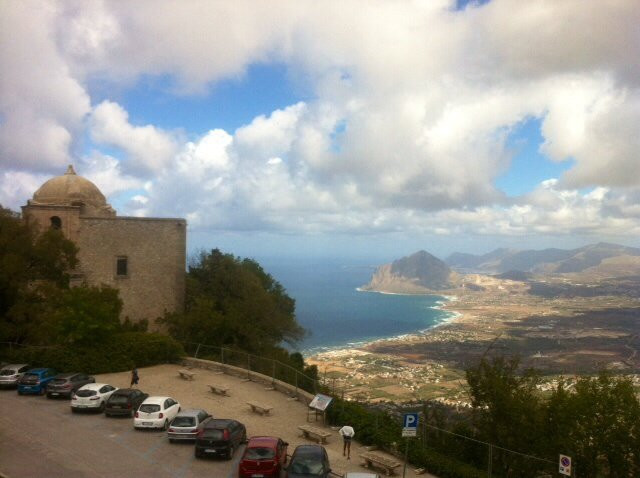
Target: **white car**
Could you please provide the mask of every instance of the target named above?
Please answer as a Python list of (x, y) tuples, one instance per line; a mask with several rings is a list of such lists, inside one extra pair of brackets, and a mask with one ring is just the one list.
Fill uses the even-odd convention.
[(71, 397), (71, 411), (75, 413), (81, 410), (94, 410), (103, 411), (107, 401), (117, 388), (111, 385), (103, 383), (90, 383), (79, 388)]
[(139, 407), (135, 414), (134, 421), (134, 428), (157, 428), (165, 430), (168, 428), (169, 424), (181, 409), (180, 405), (177, 401), (170, 397), (165, 397), (154, 396), (146, 398)]

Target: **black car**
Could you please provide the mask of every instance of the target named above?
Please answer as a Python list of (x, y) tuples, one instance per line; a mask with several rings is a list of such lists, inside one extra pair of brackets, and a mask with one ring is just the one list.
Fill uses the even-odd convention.
[(313, 476), (313, 477), (324, 478), (328, 477), (331, 471), (328, 456), (324, 447), (320, 445), (299, 445), (295, 450), (287, 467), (287, 478), (301, 478)]
[(133, 417), (136, 411), (141, 404), (149, 395), (137, 389), (118, 389), (111, 395), (106, 404), (105, 411), (105, 416), (123, 415)]
[(89, 383), (95, 383), (95, 378), (83, 373), (66, 373), (64, 374), (60, 374), (54, 377), (47, 385), (46, 392), (47, 398), (61, 397), (70, 399), (73, 393), (79, 389), (80, 387)]
[(195, 450), (195, 457), (200, 458), (206, 456), (222, 456), (228, 459), (231, 459), (235, 451), (239, 446), (247, 441), (246, 428), (242, 423), (232, 419), (218, 419), (210, 418), (204, 422), (196, 437)]

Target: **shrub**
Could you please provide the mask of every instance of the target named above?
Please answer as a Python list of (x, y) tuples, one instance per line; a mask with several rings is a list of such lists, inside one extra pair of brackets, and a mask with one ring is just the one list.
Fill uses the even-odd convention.
[(35, 366), (44, 366), (53, 368), (60, 372), (69, 371), (81, 371), (94, 374), (116, 372), (130, 370), (133, 366), (142, 367), (171, 362), (178, 360), (185, 353), (181, 345), (170, 337), (158, 334), (138, 332), (126, 332), (113, 335), (109, 338), (99, 343), (83, 343), (72, 347), (66, 346), (54, 346), (44, 347), (28, 346), (7, 354), (7, 358), (12, 361), (29, 363)]

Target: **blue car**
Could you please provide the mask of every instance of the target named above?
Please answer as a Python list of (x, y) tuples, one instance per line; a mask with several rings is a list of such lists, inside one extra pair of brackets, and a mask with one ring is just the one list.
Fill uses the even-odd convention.
[(34, 368), (24, 373), (18, 384), (18, 394), (41, 394), (39, 395), (45, 394), (47, 385), (57, 374), (56, 370), (49, 368)]

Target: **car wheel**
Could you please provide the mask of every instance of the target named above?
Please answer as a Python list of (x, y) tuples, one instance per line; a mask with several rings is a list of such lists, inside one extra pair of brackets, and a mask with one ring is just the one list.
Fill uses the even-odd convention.
[(105, 412), (104, 411), (106, 406), (104, 402), (102, 402), (99, 407), (99, 413)]
[(170, 438), (169, 439), (169, 443), (173, 443), (176, 441), (174, 439)]
[(73, 413), (77, 413), (77, 409), (73, 407), (69, 407), (71, 408), (71, 412)]
[(42, 387), (39, 391), (39, 395), (41, 395), (41, 396), (45, 394), (45, 391)]
[(134, 413), (133, 408), (129, 413), (129, 417), (132, 418), (134, 417)]
[(196, 458), (200, 458), (202, 457), (202, 453), (200, 452), (198, 448), (195, 448), (195, 450), (194, 454)]
[(168, 420), (165, 420), (164, 424), (163, 425), (162, 430), (165, 431), (167, 430), (169, 425)]
[(21, 390), (17, 390), (18, 395), (23, 395), (23, 392)]
[(234, 449), (233, 445), (230, 445), (230, 447), (228, 451), (228, 454), (227, 459), (230, 460), (232, 459), (234, 453)]

